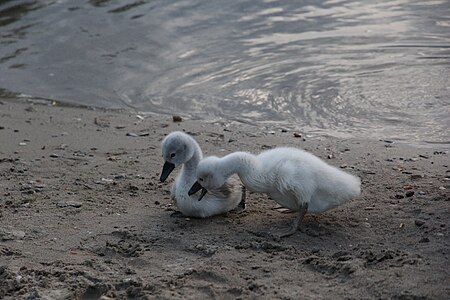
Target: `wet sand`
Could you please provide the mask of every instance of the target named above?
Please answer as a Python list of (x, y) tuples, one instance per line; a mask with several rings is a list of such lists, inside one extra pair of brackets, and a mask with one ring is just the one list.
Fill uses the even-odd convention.
[[(246, 299), (446, 299), (450, 292), (449, 275), (449, 191), (450, 162), (448, 150), (441, 147), (414, 147), (389, 141), (342, 139), (322, 136), (312, 137), (295, 137), (298, 133), (277, 128), (259, 128), (248, 125), (186, 120), (174, 123), (171, 116), (153, 115), (140, 117), (131, 112), (55, 106), (14, 102), (3, 99), (0, 107), (0, 298), (9, 299)], [(158, 180), (163, 163), (159, 147), (164, 136), (174, 130), (184, 130), (194, 136), (206, 154), (222, 155), (238, 150), (258, 151), (280, 145), (300, 147), (349, 172), (362, 177), (362, 196), (322, 215), (306, 215), (301, 232), (287, 238), (275, 239), (267, 232), (289, 225), (294, 215), (276, 209), (278, 204), (261, 194), (247, 194), (247, 211), (205, 219), (181, 218), (172, 214), (177, 211), (168, 194), (175, 174), (164, 184)]]

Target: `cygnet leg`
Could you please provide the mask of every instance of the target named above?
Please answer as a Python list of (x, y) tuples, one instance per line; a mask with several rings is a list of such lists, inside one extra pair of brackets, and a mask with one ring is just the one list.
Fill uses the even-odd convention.
[(238, 213), (245, 211), (246, 207), (246, 188), (244, 187), (242, 187), (242, 195), (240, 203), (232, 210)]
[(279, 237), (286, 237), (291, 235), (297, 232), (306, 213), (308, 208), (308, 203), (303, 203), (298, 212), (298, 216), (297, 217), (294, 221), (291, 227), (288, 231), (285, 232), (280, 234)]

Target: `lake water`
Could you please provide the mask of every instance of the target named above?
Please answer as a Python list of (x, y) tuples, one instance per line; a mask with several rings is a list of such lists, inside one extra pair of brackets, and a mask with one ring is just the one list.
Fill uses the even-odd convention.
[(450, 143), (450, 2), (437, 0), (354, 1), (350, 0), (299, 0), (276, 1), (247, 0), (209, 1), (191, 0), (181, 1), (41, 0), (37, 1), (0, 1), (0, 96), (33, 97), (101, 107), (126, 107), (141, 112), (176, 114), (203, 119), (225, 119), (259, 124), (270, 123), (307, 132), (344, 136), (397, 139), (416, 142)]

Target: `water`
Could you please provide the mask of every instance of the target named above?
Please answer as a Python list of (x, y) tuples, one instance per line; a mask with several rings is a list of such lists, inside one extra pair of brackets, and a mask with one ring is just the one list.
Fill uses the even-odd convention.
[(308, 132), (318, 132), (332, 135), (377, 138), (392, 138), (415, 142), (450, 143), (450, 2), (437, 0), (355, 1), (351, 0), (307, 1), (218, 0), (154, 1), (69, 0), (0, 1), (0, 95), (20, 97), (25, 95), (79, 104), (107, 107), (127, 107), (140, 112), (175, 113), (202, 119), (226, 119), (258, 124), (274, 123)]

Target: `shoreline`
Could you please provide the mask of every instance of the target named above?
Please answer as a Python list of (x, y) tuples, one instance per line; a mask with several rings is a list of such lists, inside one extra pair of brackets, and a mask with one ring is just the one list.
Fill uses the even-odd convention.
[[(419, 148), (433, 148), (440, 147), (444, 149), (450, 149), (450, 140), (446, 141), (409, 140), (404, 138), (383, 136), (385, 137), (361, 137), (362, 133), (356, 134), (356, 132), (350, 133), (333, 129), (315, 128), (311, 128), (308, 130), (297, 130), (295, 123), (282, 123), (274, 121), (269, 121), (262, 123), (264, 130), (272, 132), (277, 131), (302, 133), (305, 137), (307, 135), (318, 137), (327, 137), (346, 140), (351, 139), (357, 140), (380, 141), (389, 141)], [(170, 118), (175, 114), (154, 112), (140, 112), (133, 108), (127, 107), (109, 108), (98, 106), (79, 104), (73, 102), (61, 100), (55, 100), (37, 97), (23, 97), (15, 95), (15, 98), (2, 98), (0, 95), (0, 102), (4, 101), (9, 102), (17, 102), (32, 105), (37, 105), (85, 109), (89, 110), (119, 113), (134, 114), (144, 116), (156, 116)], [(191, 116), (186, 118), (187, 120), (206, 123), (213, 123), (226, 124), (237, 123), (238, 125), (258, 127), (260, 122), (256, 121), (233, 119), (227, 119), (222, 116), (217, 116), (212, 119), (192, 118)]]
[[(397, 142), (338, 138), (326, 136), (307, 137), (304, 133), (266, 128), (232, 122), (209, 122), (197, 120), (173, 121), (170, 115), (147, 114), (140, 117), (127, 110), (44, 105), (0, 99), (0, 298), (11, 299), (34, 296), (56, 299), (81, 298), (215, 298), (316, 298), (444, 299), (450, 291), (448, 282), (449, 210), (450, 169), (448, 148), (431, 144), (423, 148)], [(362, 196), (324, 214), (306, 216), (301, 231), (289, 238), (274, 241), (267, 234), (272, 228), (286, 226), (294, 216), (277, 211), (275, 202), (260, 194), (249, 193), (247, 200), (247, 211), (205, 219), (177, 218), (170, 216), (176, 209), (170, 199), (170, 188), (179, 169), (164, 184), (157, 181), (163, 164), (159, 146), (163, 136), (174, 130), (184, 130), (198, 141), (205, 155), (222, 155), (239, 150), (255, 152), (281, 145), (302, 148), (362, 179)]]

